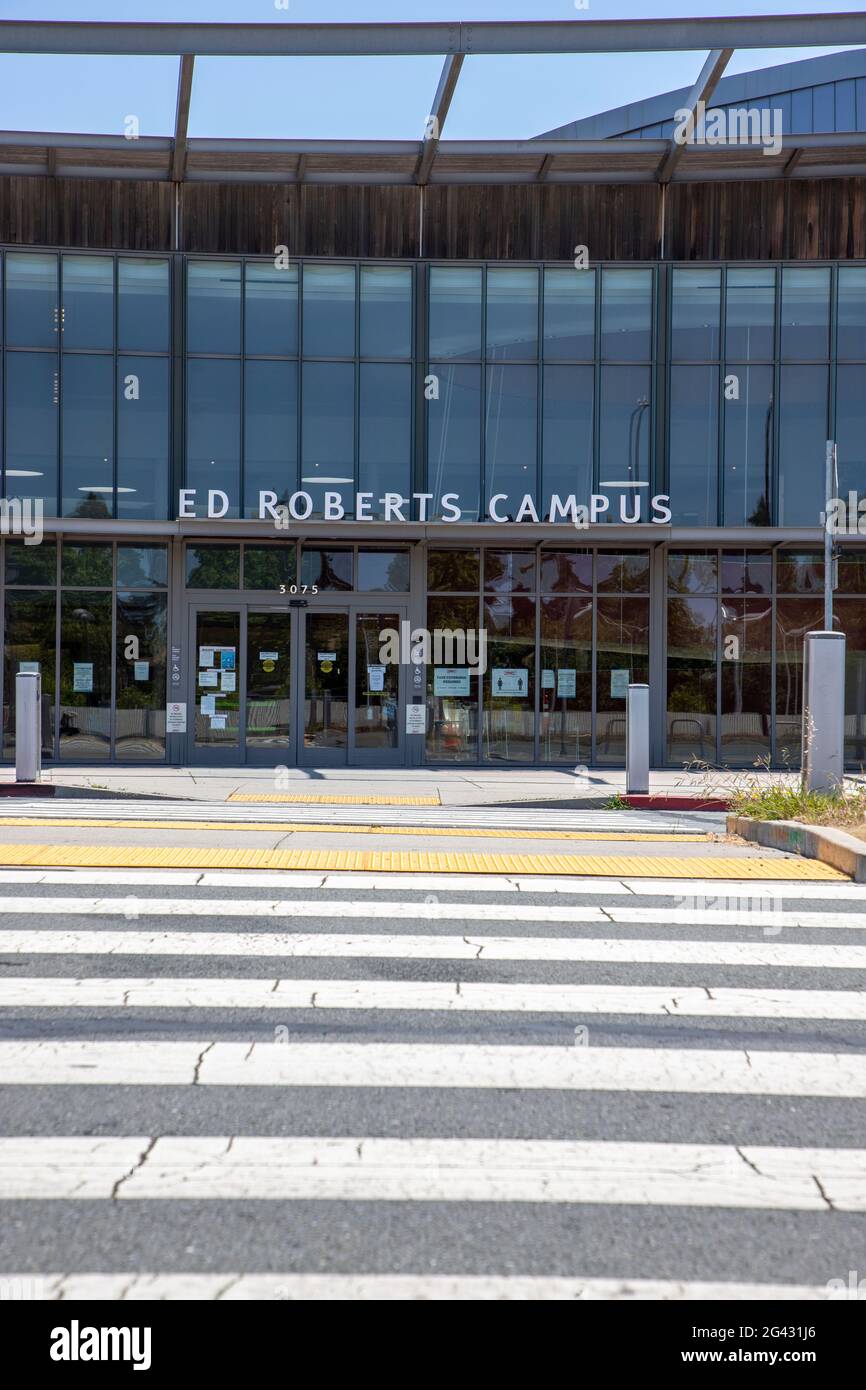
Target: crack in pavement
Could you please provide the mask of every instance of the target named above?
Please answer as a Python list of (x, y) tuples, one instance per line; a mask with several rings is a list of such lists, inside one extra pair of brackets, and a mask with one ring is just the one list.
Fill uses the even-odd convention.
[(216, 1045), (215, 1040), (206, 1045), (197, 1058), (194, 1069), (192, 1084), (197, 1086), (200, 1082), (200, 1071), (205, 1055)]
[(154, 1136), (149, 1140), (147, 1145), (133, 1166), (115, 1182), (110, 1195), (110, 1200), (117, 1200), (121, 1186), (132, 1177), (135, 1172), (140, 1170), (153, 1150), (159, 1136)]
[(827, 1193), (822, 1183), (817, 1175), (813, 1174), (812, 1178), (822, 1198), (826, 1204), (829, 1210), (835, 1212), (836, 1208)]
[(747, 1158), (740, 1147), (735, 1145), (735, 1151), (744, 1163), (748, 1166), (759, 1176), (763, 1178), (769, 1176), (761, 1172), (761, 1171), (754, 1162)]

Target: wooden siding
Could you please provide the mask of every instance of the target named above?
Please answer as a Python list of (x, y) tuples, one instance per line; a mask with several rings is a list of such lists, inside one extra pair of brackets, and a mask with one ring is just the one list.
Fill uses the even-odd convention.
[(174, 194), (171, 183), (152, 181), (87, 179), (8, 175), (0, 178), (0, 242), (18, 245), (55, 246), (146, 251), (165, 251), (171, 249), (171, 223)]
[[(290, 255), (454, 259), (571, 261), (575, 246), (586, 244), (591, 261), (653, 260), (658, 254), (661, 202), (665, 198), (665, 259), (679, 261), (759, 259), (866, 258), (866, 177), (828, 179), (674, 183), (664, 193), (655, 184), (432, 184), (423, 189), (410, 185), (188, 183), (182, 186), (178, 249), (195, 253), (271, 255), (277, 245), (287, 245)], [(171, 250), (174, 188), (169, 182), (0, 175), (0, 244), (164, 251)]]

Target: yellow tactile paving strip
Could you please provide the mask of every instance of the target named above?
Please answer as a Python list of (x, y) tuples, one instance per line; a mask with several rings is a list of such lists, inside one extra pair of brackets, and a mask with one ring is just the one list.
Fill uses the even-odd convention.
[(390, 873), (446, 873), (601, 876), (623, 878), (770, 880), (846, 880), (846, 876), (829, 865), (806, 859), (729, 858), (657, 856), (537, 855), (481, 853), (477, 854), (351, 850), (295, 850), (176, 848), (129, 846), (55, 846), (43, 844), (0, 845), (0, 866), (9, 867), (152, 868), (307, 870), (322, 872), (355, 871)]
[(633, 832), (626, 836), (617, 832), (562, 831), (492, 828), (463, 828), (378, 825), (358, 825), (307, 823), (159, 820), (104, 819), (48, 817), (0, 817), (0, 826), (133, 829), (158, 829), (202, 831), (244, 831), (268, 833), (318, 833), (345, 835), (375, 835), (434, 836), (456, 838), (565, 840), (621, 843), (626, 837), (629, 841), (679, 844), (688, 843), (704, 843), (713, 840), (712, 833), (676, 834), (661, 832)]
[(412, 805), (439, 806), (441, 802), (439, 796), (392, 796), (382, 795), (280, 794), (260, 794), (232, 793), (227, 800), (231, 802), (262, 803), (281, 803), (335, 805), (380, 805), (397, 806)]

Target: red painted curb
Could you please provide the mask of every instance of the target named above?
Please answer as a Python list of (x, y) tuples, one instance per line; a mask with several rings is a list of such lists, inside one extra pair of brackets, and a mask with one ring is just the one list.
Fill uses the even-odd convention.
[(713, 797), (701, 797), (685, 795), (655, 795), (629, 794), (623, 798), (629, 806), (635, 809), (650, 809), (664, 811), (690, 811), (723, 812), (729, 810), (729, 800)]
[(30, 798), (37, 797), (50, 797), (55, 795), (56, 789), (53, 785), (34, 783), (0, 783), (0, 796), (16, 797), (17, 796)]

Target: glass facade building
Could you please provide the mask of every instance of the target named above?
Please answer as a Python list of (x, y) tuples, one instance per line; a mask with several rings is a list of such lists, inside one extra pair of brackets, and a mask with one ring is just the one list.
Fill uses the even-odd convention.
[[(422, 763), (623, 764), (627, 681), (650, 682), (655, 763), (799, 763), (803, 634), (823, 624), (824, 444), (838, 441), (839, 497), (866, 494), (866, 261), (573, 263), (116, 253), (8, 246), (0, 251), (3, 699), (2, 759), (15, 758), (15, 674), (37, 666), (42, 675), (44, 757), (64, 761), (402, 765)], [(859, 767), (866, 742), (866, 555), (855, 529), (838, 551), (834, 623), (848, 637), (847, 758)], [(420, 632), (483, 635), (486, 663), (480, 675), (456, 646), (418, 648)], [(383, 633), (395, 633), (399, 657), (382, 660)]]

